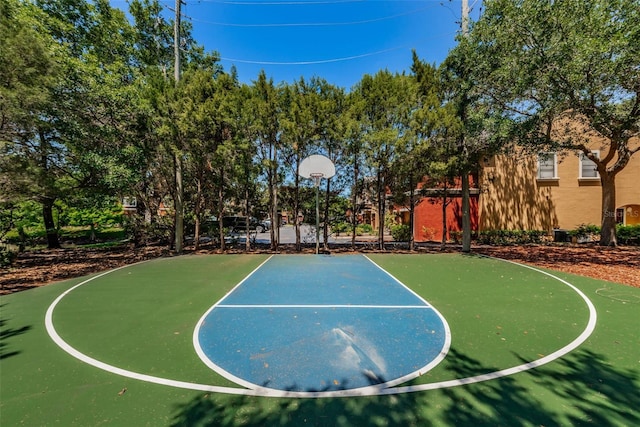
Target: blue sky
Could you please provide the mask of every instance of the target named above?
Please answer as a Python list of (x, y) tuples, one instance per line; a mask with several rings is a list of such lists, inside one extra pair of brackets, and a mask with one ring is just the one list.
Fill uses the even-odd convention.
[[(235, 64), (241, 82), (251, 83), (262, 69), (277, 83), (283, 81), (292, 82), (300, 78), (321, 77), (334, 84), (348, 89), (358, 82), (364, 74), (373, 74), (382, 69), (398, 72), (408, 71), (411, 63), (411, 50), (415, 48), (421, 59), (439, 64), (455, 44), (455, 38), (460, 28), (461, 0), (186, 0), (182, 10), (184, 19), (192, 21), (194, 38), (209, 51), (217, 50), (222, 58), (222, 64), (227, 71)], [(477, 17), (482, 1), (468, 0), (473, 7), (471, 17)], [(173, 7), (174, 0), (160, 0), (165, 7)], [(115, 7), (127, 7), (118, 3), (113, 1)]]

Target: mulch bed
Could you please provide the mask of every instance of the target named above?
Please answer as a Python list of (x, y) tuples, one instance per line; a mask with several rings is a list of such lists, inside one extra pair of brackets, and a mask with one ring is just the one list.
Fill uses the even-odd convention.
[(499, 247), (486, 247), (474, 248), (474, 252), (531, 265), (623, 284), (640, 288), (640, 247), (622, 247), (612, 248), (593, 245), (580, 245), (578, 246), (521, 246)]
[[(0, 294), (8, 294), (48, 284), (53, 282), (82, 276), (153, 258), (172, 256), (171, 252), (165, 247), (154, 246), (139, 248), (122, 246), (108, 249), (67, 249), (32, 251), (20, 254), (11, 268), (0, 271)], [(474, 253), (495, 257), (627, 285), (640, 288), (640, 247), (605, 248), (594, 245), (533, 245), (497, 247), (483, 246), (473, 248)], [(400, 245), (386, 245), (385, 251), (378, 251), (370, 244), (357, 246), (357, 252), (408, 252), (407, 248)], [(441, 248), (437, 245), (422, 245), (415, 250), (421, 253), (425, 252), (442, 253)], [(217, 248), (204, 246), (196, 252), (190, 247), (184, 253), (218, 253)], [(330, 248), (332, 252), (352, 252), (351, 245), (335, 245)], [(298, 253), (293, 245), (280, 245), (278, 253)], [(261, 246), (254, 249), (251, 253), (272, 253), (268, 246)], [(302, 253), (314, 253), (316, 246), (304, 245)], [(244, 247), (231, 247), (226, 253), (243, 253)], [(445, 252), (458, 252), (458, 247), (446, 247)]]

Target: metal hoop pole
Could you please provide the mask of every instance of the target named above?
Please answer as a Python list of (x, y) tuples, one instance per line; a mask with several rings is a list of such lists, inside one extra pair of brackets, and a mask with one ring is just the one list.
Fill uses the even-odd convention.
[(317, 184), (315, 188), (316, 190), (316, 254), (319, 254), (319, 187)]
[(319, 188), (320, 180), (324, 174), (320, 173), (317, 174), (312, 172), (311, 176), (314, 180), (316, 193), (316, 246), (316, 254), (319, 254), (319, 237), (320, 233), (319, 226)]

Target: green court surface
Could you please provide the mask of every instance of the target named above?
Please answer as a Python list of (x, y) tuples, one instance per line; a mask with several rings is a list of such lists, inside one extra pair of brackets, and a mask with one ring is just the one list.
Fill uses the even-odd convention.
[[(566, 274), (541, 271), (490, 258), (452, 254), (434, 255), (376, 254), (368, 257), (435, 307), (446, 318), (451, 332), (451, 346), (444, 360), (427, 373), (378, 396), (297, 398), (255, 396), (207, 367), (196, 354), (193, 343), (194, 328), (205, 312), (269, 257), (265, 255), (193, 255), (149, 261), (109, 272), (65, 293), (88, 278), (70, 280), (0, 298), (0, 426), (298, 426), (302, 425), (333, 426), (633, 426), (640, 425), (640, 289)], [(57, 335), (69, 347), (66, 351), (54, 342), (45, 326), (48, 311)], [(69, 349), (103, 365), (99, 368), (70, 355)], [(148, 378), (166, 380), (170, 385), (148, 382)], [(126, 375), (131, 372), (141, 375), (139, 379)]]

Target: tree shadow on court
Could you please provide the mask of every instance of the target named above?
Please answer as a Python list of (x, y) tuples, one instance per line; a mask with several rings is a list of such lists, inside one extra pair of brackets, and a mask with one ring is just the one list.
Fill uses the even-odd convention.
[(302, 399), (290, 398), (260, 398), (245, 396), (214, 396), (205, 394), (178, 408), (178, 413), (174, 418), (172, 426), (216, 426), (225, 427), (248, 426), (297, 426), (301, 425), (346, 427), (351, 426), (382, 425), (413, 426), (431, 426), (436, 425), (426, 418), (420, 413), (428, 403), (420, 394), (409, 394), (401, 396), (375, 396), (369, 397)]
[[(514, 427), (529, 425), (547, 426), (560, 424), (557, 414), (553, 414), (551, 410), (545, 407), (544, 402), (537, 400), (513, 375), (471, 385), (448, 388), (441, 390), (449, 399), (450, 405), (444, 412), (445, 424), (454, 426), (490, 426), (501, 425)], [(447, 357), (447, 361), (454, 360), (448, 370), (454, 373), (456, 378), (467, 378), (479, 375), (499, 371), (499, 367), (487, 367), (471, 357), (452, 348)]]
[[(248, 426), (363, 426), (368, 425), (401, 426), (464, 426), (595, 425), (601, 426), (640, 425), (636, 407), (640, 407), (640, 398), (633, 383), (638, 377), (638, 372), (614, 369), (599, 355), (584, 351), (576, 355), (559, 361), (560, 367), (554, 366), (478, 383), (436, 390), (386, 396), (304, 399), (288, 398), (264, 398), (210, 394), (201, 395), (185, 404), (176, 406), (172, 426), (218, 426), (225, 427)], [(452, 349), (447, 358), (448, 370), (457, 378), (465, 378), (496, 371), (500, 368), (485, 365), (466, 354)], [(547, 391), (536, 397), (535, 390), (528, 387), (531, 377), (522, 382), (523, 376), (535, 375), (535, 384)], [(605, 398), (594, 405), (598, 392)], [(594, 399), (582, 400), (588, 393)], [(557, 412), (563, 406), (571, 410)]]
[(544, 366), (536, 370), (540, 375), (542, 384), (559, 398), (570, 403), (579, 415), (571, 415), (568, 419), (568, 424), (575, 426), (605, 426), (640, 425), (640, 392), (638, 388), (640, 377), (640, 370), (616, 368), (604, 355), (588, 350), (579, 349), (555, 362), (553, 368)]
[[(26, 333), (33, 328), (30, 326), (26, 326), (15, 328), (8, 327), (8, 322), (5, 318), (0, 318), (0, 360), (20, 354), (20, 351), (16, 350), (12, 350), (9, 346), (8, 340), (14, 337)], [(6, 305), (0, 305), (0, 314), (3, 308)]]

